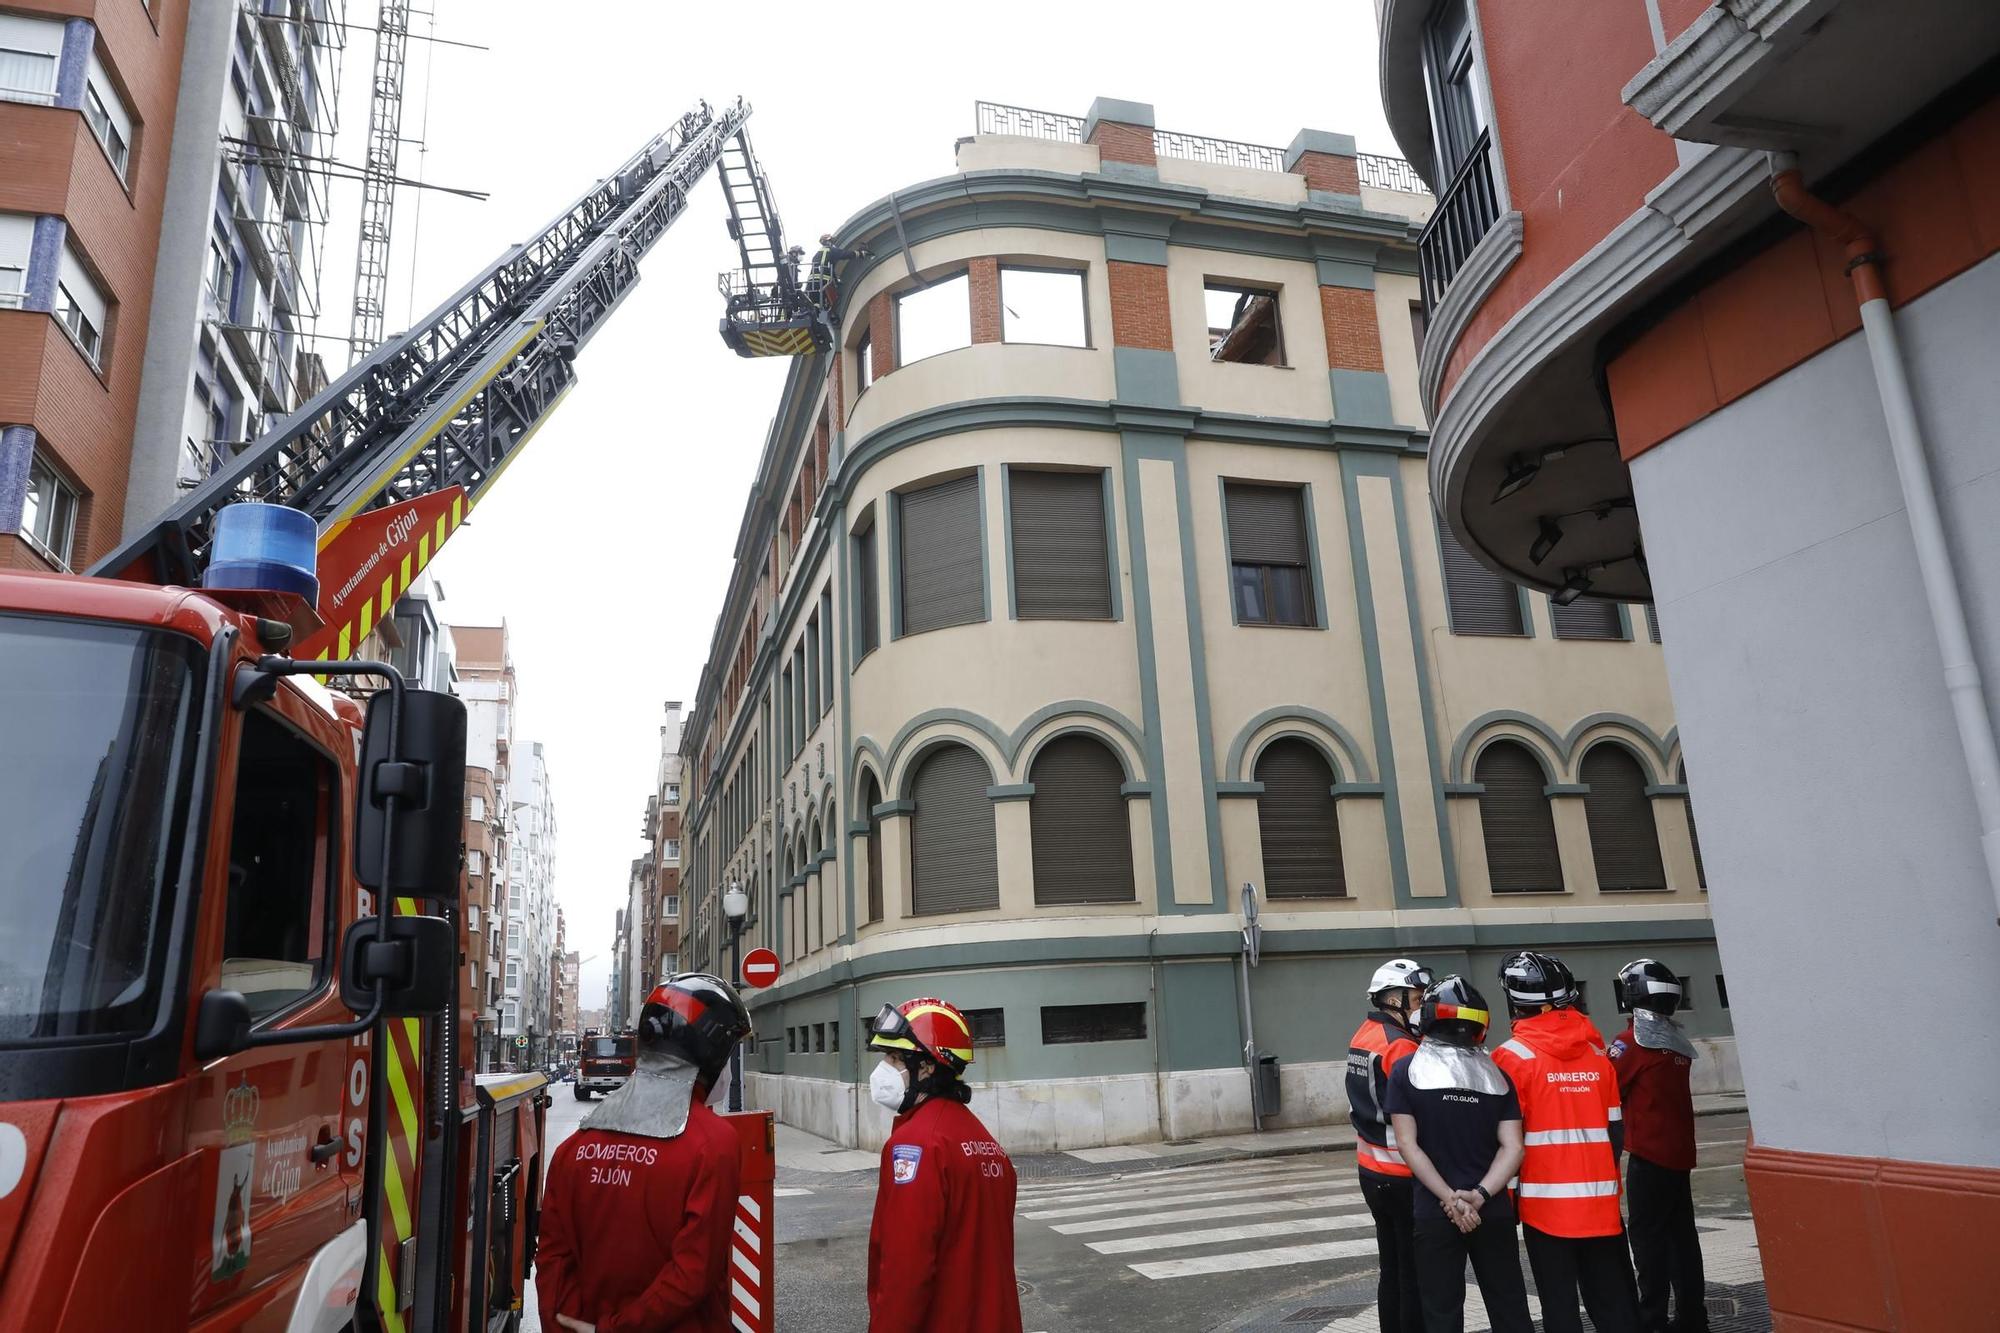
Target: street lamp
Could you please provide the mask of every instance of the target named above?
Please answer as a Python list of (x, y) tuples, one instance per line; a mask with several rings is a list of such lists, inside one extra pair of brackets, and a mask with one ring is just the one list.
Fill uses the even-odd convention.
[[(740, 938), (742, 925), (748, 911), (748, 898), (739, 879), (731, 879), (723, 895), (723, 910), (730, 924), (732, 984), (740, 984), (741, 959), (740, 954)], [(730, 1059), (730, 1083), (728, 1107), (731, 1112), (743, 1111), (741, 1063), (742, 1056), (741, 1042), (732, 1047)]]

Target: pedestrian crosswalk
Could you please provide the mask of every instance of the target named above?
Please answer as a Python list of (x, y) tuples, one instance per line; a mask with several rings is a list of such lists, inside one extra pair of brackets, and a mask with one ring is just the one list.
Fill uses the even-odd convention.
[(1317, 1157), (1236, 1161), (1125, 1172), (1114, 1176), (1023, 1183), (1016, 1210), (1023, 1220), (1045, 1224), (1056, 1234), (1076, 1238), (1095, 1254), (1116, 1258), (1142, 1277), (1158, 1280), (1374, 1258), (1372, 1221), (1355, 1183), (1352, 1159)]

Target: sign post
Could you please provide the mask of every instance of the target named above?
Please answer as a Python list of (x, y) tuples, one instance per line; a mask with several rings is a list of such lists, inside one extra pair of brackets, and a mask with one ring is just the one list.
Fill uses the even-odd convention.
[(1247, 882), (1242, 886), (1241, 900), (1244, 923), (1242, 930), (1243, 950), (1238, 963), (1244, 1037), (1244, 1061), (1250, 1080), (1251, 1105), (1254, 1129), (1260, 1132), (1264, 1129), (1263, 1121), (1270, 1110), (1263, 1105), (1260, 1053), (1256, 1045), (1250, 983), (1250, 970), (1258, 965), (1260, 958), (1261, 936), (1257, 892), (1255, 886)]

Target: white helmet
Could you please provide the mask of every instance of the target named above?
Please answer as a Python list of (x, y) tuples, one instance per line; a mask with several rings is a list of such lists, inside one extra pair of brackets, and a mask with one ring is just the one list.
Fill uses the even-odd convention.
[(1430, 970), (1407, 958), (1399, 958), (1388, 961), (1377, 968), (1368, 987), (1367, 994), (1371, 1000), (1387, 989), (1406, 988), (1421, 990), (1429, 986), (1433, 980)]

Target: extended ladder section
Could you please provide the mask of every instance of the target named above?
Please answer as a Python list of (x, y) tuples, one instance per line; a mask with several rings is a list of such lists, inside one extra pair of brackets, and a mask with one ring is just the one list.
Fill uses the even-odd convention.
[(721, 273), (718, 285), (727, 302), (720, 330), (725, 343), (744, 357), (806, 355), (826, 347), (829, 340), (800, 286), (797, 251), (788, 251), (769, 182), (758, 164), (746, 132), (739, 132), (720, 157), (718, 169), (730, 214), (728, 229), (739, 245), (742, 268)]
[(252, 443), (173, 507), (154, 528), (94, 565), (91, 574), (163, 583), (193, 584), (205, 563), (213, 517), (225, 505), (245, 499), (283, 505), (313, 514), (321, 534), (356, 514), (460, 485), (474, 503), (575, 382), (574, 357), (637, 282), (639, 261), (686, 209), (689, 193), (741, 131), (751, 109), (740, 99), (718, 110), (703, 103), (585, 194), (530, 241), (514, 247), (413, 327), (379, 346), (277, 428)]

